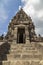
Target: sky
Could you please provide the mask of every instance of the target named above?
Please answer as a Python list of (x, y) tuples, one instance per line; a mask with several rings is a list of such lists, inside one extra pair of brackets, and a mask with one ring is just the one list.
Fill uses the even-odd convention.
[(43, 37), (43, 0), (0, 0), (0, 36), (2, 34), (6, 34), (8, 30), (8, 25), (10, 21), (13, 17), (14, 16), (15, 16), (17, 12), (20, 8), (21, 6), (23, 9), (27, 14), (27, 15), (31, 17), (33, 22), (34, 22), (36, 34), (38, 34), (36, 35), (41, 34)]

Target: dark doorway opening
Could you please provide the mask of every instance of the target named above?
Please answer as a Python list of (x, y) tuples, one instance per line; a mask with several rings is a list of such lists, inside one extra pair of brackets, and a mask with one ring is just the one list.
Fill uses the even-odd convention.
[(25, 43), (25, 28), (24, 27), (22, 28), (18, 28), (17, 37), (17, 43)]
[(19, 43), (23, 43), (23, 35), (22, 32), (19, 36)]

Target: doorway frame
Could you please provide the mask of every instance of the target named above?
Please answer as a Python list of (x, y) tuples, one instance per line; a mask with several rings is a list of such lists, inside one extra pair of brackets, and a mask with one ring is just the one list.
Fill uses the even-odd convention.
[[(17, 43), (20, 44), (24, 44), (26, 41), (25, 42), (26, 38), (25, 31), (25, 27), (18, 27), (17, 30)], [(23, 38), (23, 43), (20, 43), (19, 40), (19, 34), (22, 32), (19, 30), (22, 30)]]

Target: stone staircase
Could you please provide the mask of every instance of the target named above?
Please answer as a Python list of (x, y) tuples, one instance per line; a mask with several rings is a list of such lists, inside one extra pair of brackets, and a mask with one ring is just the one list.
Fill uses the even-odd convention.
[[(8, 44), (10, 44), (10, 47), (9, 54), (7, 54), (7, 60), (6, 61), (2, 61), (2, 65), (31, 65), (33, 64), (31, 64), (33, 60), (34, 62), (33, 63), (34, 65), (35, 61), (40, 62), (38, 61), (42, 60), (42, 53), (40, 53), (40, 50), (36, 47), (36, 43), (34, 42), (26, 44), (16, 44), (13, 42)], [(23, 63), (25, 64), (20, 64)], [(27, 63), (28, 64), (26, 64), (26, 63)], [(37, 63), (36, 62), (36, 64), (37, 64)]]
[(35, 44), (34, 43), (22, 44), (16, 44), (12, 43), (10, 47), (9, 53), (11, 54), (7, 54), (7, 59), (10, 60), (18, 60), (16, 59), (24, 60), (28, 59), (29, 60), (38, 59), (36, 60), (42, 59), (42, 55), (38, 49), (36, 47), (35, 49)]

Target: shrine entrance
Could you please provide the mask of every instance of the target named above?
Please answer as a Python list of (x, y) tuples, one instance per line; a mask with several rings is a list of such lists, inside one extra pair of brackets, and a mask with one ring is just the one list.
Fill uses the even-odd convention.
[(25, 43), (25, 28), (24, 27), (20, 28), (19, 26), (17, 33), (17, 43)]

